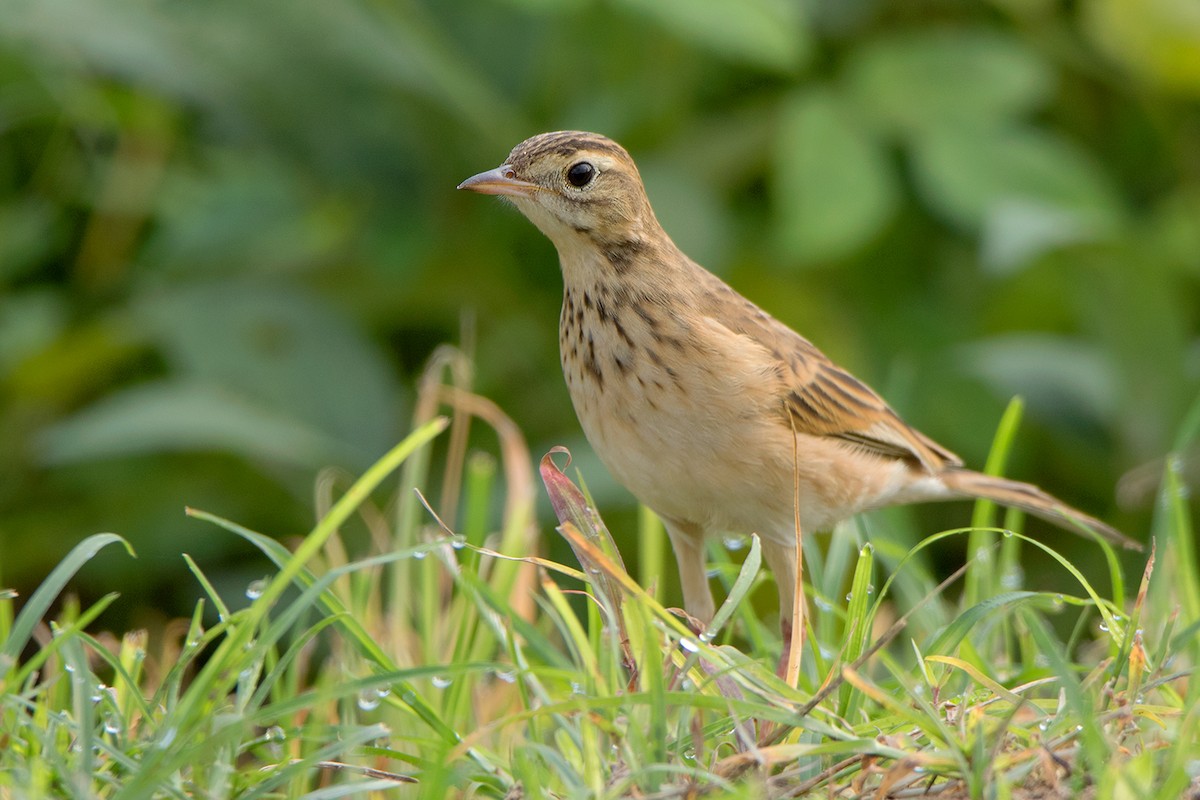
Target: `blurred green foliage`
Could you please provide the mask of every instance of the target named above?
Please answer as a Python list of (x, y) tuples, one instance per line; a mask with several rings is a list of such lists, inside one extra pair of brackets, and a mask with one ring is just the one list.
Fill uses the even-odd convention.
[[(456, 0), (202, 0), (0, 0), (0, 536), (3, 584), (29, 588), (79, 539), (100, 529), (121, 532), (140, 552), (137, 563), (111, 562), (127, 597), (174, 614), (192, 607), (180, 550), (203, 559), (217, 581), (257, 578), (230, 541), (182, 516), (186, 503), (279, 535), (308, 529), (314, 473), (328, 463), (360, 471), (407, 429), (415, 373), (436, 344), (456, 340), (463, 312), (475, 314), (477, 388), (509, 411), (540, 452), (556, 442), (571, 445), (603, 506), (631, 503), (587, 457), (558, 370), (555, 327), (561, 289), (552, 247), (510, 208), (452, 191), (459, 179), (496, 164), (523, 137), (554, 128), (592, 128), (621, 140), (638, 160), (663, 224), (684, 249), (881, 389), (910, 420), (979, 465), (1006, 399), (1024, 393), (1029, 411), (1012, 470), (1143, 536), (1150, 493), (1134, 491), (1131, 509), (1116, 510), (1113, 487), (1124, 471), (1163, 456), (1200, 386), (1200, 21), (1193, 0), (995, 0), (977, 3), (900, 0)], [(962, 508), (921, 510), (922, 530), (966, 522)]]

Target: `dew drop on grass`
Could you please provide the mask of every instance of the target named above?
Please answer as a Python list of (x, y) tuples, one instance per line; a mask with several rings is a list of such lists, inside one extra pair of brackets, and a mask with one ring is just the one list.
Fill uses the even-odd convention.
[(585, 694), (585, 690), (583, 685), (578, 682), (571, 682), (571, 690), (572, 694), (577, 695), (581, 695)]
[(247, 586), (245, 593), (248, 599), (252, 600), (256, 600), (262, 596), (267, 586), (267, 578), (260, 578), (250, 582)]
[(1006, 529), (1002, 531), (1005, 538), (1011, 538), (1014, 534), (1012, 530)]
[(276, 725), (268, 728), (265, 732), (264, 736), (267, 741), (285, 741), (286, 735), (282, 727)]
[(833, 610), (833, 605), (827, 600), (820, 596), (814, 597), (814, 603), (819, 610), (823, 612), (829, 612)]
[(452, 679), (444, 676), (433, 676), (431, 679), (432, 686), (437, 689), (445, 689), (452, 685)]
[(495, 673), (496, 678), (506, 683), (510, 684), (515, 683), (517, 676), (515, 670), (496, 670)]
[(357, 700), (357, 704), (360, 709), (364, 711), (371, 711), (376, 709), (380, 704), (380, 698), (374, 689), (368, 688), (360, 691)]
[(1019, 568), (1015, 567), (1005, 571), (1001, 578), (1001, 586), (1006, 589), (1011, 590), (1018, 589), (1022, 584), (1024, 577), (1023, 571)]
[(382, 699), (388, 697), (391, 693), (391, 688), (387, 686), (382, 686), (375, 689), (375, 693)]
[(1109, 632), (1109, 627), (1105, 622), (1101, 622), (1098, 627), (1101, 632)]
[(1049, 720), (1042, 720), (1038, 725), (1039, 730), (1044, 732), (1049, 729), (1050, 724)]
[(123, 725), (121, 719), (114, 713), (109, 713), (104, 716), (103, 725), (105, 732), (111, 735), (117, 735), (123, 732)]
[(875, 586), (873, 584), (869, 584), (866, 590), (866, 592), (868, 596), (873, 594), (875, 590)]
[(706, 630), (700, 633), (698, 637), (700, 642), (706, 644), (710, 644), (714, 639), (716, 634), (715, 631), (706, 629)]
[(845, 597), (846, 601), (849, 602), (853, 600), (853, 593), (851, 592), (852, 593), (847, 593)]
[(90, 697), (91, 703), (98, 703), (103, 699), (105, 692), (105, 685), (102, 683), (98, 683)]
[(724, 547), (728, 550), (733, 551), (737, 551), (743, 549), (746, 544), (745, 538), (740, 536), (728, 536), (723, 538)]
[(695, 653), (699, 651), (700, 647), (699, 643), (695, 640), (684, 637), (686, 638), (681, 638), (679, 643), (681, 648), (688, 652)]
[(451, 541), (451, 545), (455, 550), (459, 550), (463, 549), (466, 545), (465, 540), (461, 538), (456, 538)]

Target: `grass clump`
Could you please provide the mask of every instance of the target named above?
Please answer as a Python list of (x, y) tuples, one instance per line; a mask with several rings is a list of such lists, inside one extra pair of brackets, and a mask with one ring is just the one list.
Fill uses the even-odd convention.
[[(187, 560), (204, 595), (191, 616), (152, 641), (136, 630), (119, 636), (90, 633), (115, 594), (84, 608), (69, 601), (49, 613), (75, 571), (121, 538), (105, 533), (81, 542), (16, 613), (16, 598), (0, 595), (0, 796), (129, 798), (544, 797), (564, 798), (781, 797), (1105, 798), (1176, 797), (1196, 791), (1200, 760), (1200, 683), (1191, 679), (1200, 651), (1194, 533), (1175, 461), (1167, 459), (1153, 548), (1134, 587), (1105, 542), (1111, 594), (1051, 547), (1022, 535), (1017, 515), (994, 529), (982, 507), (973, 526), (905, 544), (901, 537), (871, 537), (866, 525), (844, 526), (826, 540), (806, 536), (807, 642), (795, 687), (773, 671), (781, 647), (773, 620), (758, 617), (752, 599), (766, 581), (756, 537), (712, 547), (713, 572), (729, 593), (712, 626), (699, 636), (659, 601), (656, 584), (667, 544), (656, 519), (643, 513), (639, 534), (640, 581), (629, 576), (603, 522), (550, 453), (539, 468), (578, 568), (541, 558), (528, 453), (515, 427), (490, 402), (438, 380), (451, 354), (428, 373), (413, 433), (335, 499), (340, 477), (330, 472), (319, 484), (320, 523), (292, 549), (206, 512), (188, 512), (256, 545), (277, 570), (251, 586), (243, 609), (216, 591), (199, 564)], [(1024, 551), (1043, 551), (1060, 572), (1062, 592), (1027, 589), (1020, 567)], [(932, 547), (951, 537), (968, 537), (968, 562), (939, 583), (927, 558)], [(500, 459), (467, 451), (467, 425), (475, 417), (499, 432)], [(413, 489), (429, 485), (434, 446), (445, 464), (436, 504)], [(402, 476), (394, 503), (381, 509), (372, 500), (397, 468)], [(1015, 425), (1005, 423), (996, 452), (1006, 449)], [(498, 525), (489, 510), (503, 496)]]

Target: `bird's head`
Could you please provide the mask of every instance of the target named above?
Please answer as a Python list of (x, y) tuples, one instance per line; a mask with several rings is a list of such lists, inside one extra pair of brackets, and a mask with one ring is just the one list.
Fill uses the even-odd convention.
[(660, 229), (649, 204), (638, 170), (628, 153), (617, 143), (599, 134), (576, 131), (561, 131), (536, 135), (516, 146), (502, 165), (467, 179), (457, 187), (484, 194), (501, 195), (510, 200), (564, 253), (589, 240), (602, 247), (652, 238)]

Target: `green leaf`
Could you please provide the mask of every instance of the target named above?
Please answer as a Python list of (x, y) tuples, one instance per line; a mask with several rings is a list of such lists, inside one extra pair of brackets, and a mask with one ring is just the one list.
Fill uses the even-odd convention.
[(1088, 418), (1100, 421), (1114, 419), (1118, 405), (1118, 380), (1110, 360), (1094, 345), (1064, 337), (1041, 334), (1009, 334), (989, 338), (959, 348), (959, 359), (966, 369), (982, 378), (998, 396), (1007, 397), (1017, 394), (1027, 399), (1029, 406), (1043, 413), (1055, 413), (1064, 418)]
[(898, 200), (892, 172), (883, 151), (834, 93), (820, 88), (799, 93), (784, 107), (776, 149), (773, 191), (777, 210), (776, 235), (787, 255), (809, 262), (845, 257), (871, 239), (893, 216)]
[(783, 72), (795, 71), (809, 50), (809, 41), (799, 5), (785, 0), (743, 0), (734, 4), (720, 0), (620, 0), (622, 5), (652, 19), (668, 31), (691, 43), (734, 61)]
[(136, 310), (137, 321), (148, 328), (178, 373), (247, 398), (270, 414), (309, 426), (351, 447), (358, 447), (360, 455), (353, 467), (364, 464), (377, 454), (379, 444), (396, 438), (400, 406), (399, 387), (379, 346), (368, 339), (362, 330), (317, 297), (282, 285), (259, 285), (248, 281), (203, 283), (180, 287), (143, 299)]
[(1052, 87), (1052, 74), (1047, 64), (1033, 51), (1013, 37), (995, 31), (980, 29), (939, 29), (895, 34), (856, 49), (845, 73), (849, 94), (882, 128), (903, 136), (919, 136), (932, 129), (958, 128), (985, 129), (1028, 112), (1045, 101)]
[(151, 383), (111, 395), (46, 430), (39, 439), (42, 462), (54, 465), (123, 455), (173, 451), (225, 450), (252, 458), (312, 467), (334, 460), (352, 459), (355, 454), (310, 426), (265, 407), (233, 391), (193, 381)]
[(1099, 238), (1112, 232), (1119, 220), (1117, 204), (1102, 168), (1070, 141), (1054, 134), (1026, 128), (1013, 128), (988, 132), (948, 129), (926, 134), (913, 148), (915, 179), (922, 193), (933, 209), (950, 221), (971, 229), (985, 228), (1017, 203), (1057, 214), (1072, 239)]

